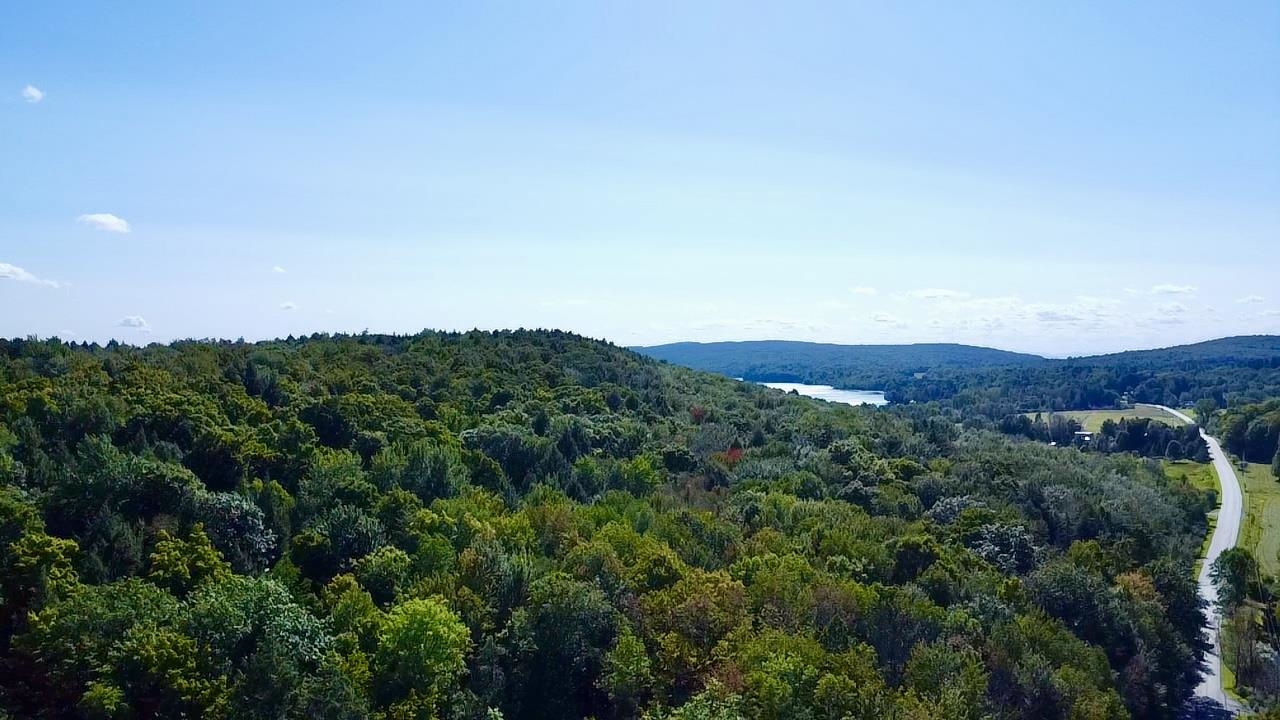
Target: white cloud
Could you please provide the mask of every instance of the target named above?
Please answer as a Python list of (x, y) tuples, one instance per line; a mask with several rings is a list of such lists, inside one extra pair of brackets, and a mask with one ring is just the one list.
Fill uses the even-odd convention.
[(151, 328), (148, 322), (142, 316), (134, 315), (130, 315), (121, 319), (118, 324), (121, 327), (132, 328), (144, 332), (149, 332)]
[(288, 301), (281, 304), (280, 308), (287, 311), (295, 309), (297, 307), (295, 303), (291, 301)]
[(757, 338), (782, 339), (801, 339), (811, 337), (816, 334), (829, 331), (831, 327), (827, 322), (797, 319), (763, 317), (754, 319), (742, 320), (716, 319), (684, 325), (685, 329), (704, 340), (736, 339), (746, 336)]
[(1197, 286), (1186, 285), (1160, 284), (1152, 287), (1150, 292), (1157, 295), (1174, 294), (1187, 294), (1194, 293), (1198, 290)]
[(1086, 318), (1078, 314), (1068, 311), (1049, 309), (1036, 311), (1036, 319), (1042, 322), (1048, 323), (1065, 324), (1078, 324), (1085, 321)]
[(1262, 296), (1256, 294), (1252, 294), (1237, 299), (1235, 302), (1245, 304), (1259, 303), (1265, 301)]
[(55, 281), (40, 278), (31, 273), (23, 268), (7, 263), (0, 262), (0, 280), (10, 280), (57, 288), (62, 285)]
[(850, 288), (850, 292), (857, 295), (869, 296), (876, 295), (878, 291), (874, 287), (857, 286)]
[(1266, 317), (1275, 317), (1280, 316), (1280, 310), (1274, 309), (1269, 309), (1271, 310), (1266, 310), (1260, 313), (1261, 316)]
[(1177, 302), (1170, 302), (1155, 306), (1153, 315), (1149, 318), (1149, 322), (1164, 325), (1182, 324), (1187, 322), (1187, 314), (1188, 310), (1186, 306)]
[(278, 265), (272, 266), (272, 272), (278, 274), (284, 274), (287, 272), (286, 269)]
[(925, 288), (906, 292), (906, 296), (917, 299), (938, 300), (953, 300), (964, 299), (970, 297), (970, 293), (942, 288)]
[(783, 318), (759, 318), (747, 321), (740, 326), (748, 333), (787, 333), (791, 334), (800, 333), (811, 334), (823, 330), (828, 324), (817, 321), (789, 319)]
[(999, 312), (1014, 311), (1024, 306), (1022, 299), (1016, 296), (1000, 296), (998, 297), (976, 298), (959, 303), (963, 309), (971, 311), (995, 311)]
[[(984, 342), (992, 343), (989, 334), (1021, 328), (1024, 332), (1031, 328), (1047, 333), (1062, 334), (1083, 331), (1102, 332), (1116, 326), (1122, 316), (1120, 309), (1123, 304), (1121, 300), (1099, 296), (1079, 295), (1066, 302), (1051, 303), (1027, 302), (1017, 296), (978, 297), (963, 299), (938, 301), (934, 306), (946, 321), (944, 326), (954, 333), (967, 333), (971, 339), (977, 334), (982, 334)], [(946, 340), (956, 340), (958, 335), (947, 335)]]
[(872, 315), (871, 318), (875, 323), (890, 325), (897, 328), (904, 328), (908, 325), (903, 320), (891, 314), (882, 312)]
[(110, 213), (95, 213), (82, 215), (77, 218), (78, 222), (105, 231), (124, 234), (130, 232), (130, 226), (128, 222), (122, 218)]
[(29, 103), (34, 104), (41, 102), (44, 98), (45, 95), (43, 91), (32, 85), (28, 85), (23, 88), (21, 94), (24, 100)]

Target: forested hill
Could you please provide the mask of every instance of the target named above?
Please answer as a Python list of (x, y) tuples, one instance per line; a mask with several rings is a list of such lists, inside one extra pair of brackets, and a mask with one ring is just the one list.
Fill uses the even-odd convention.
[(838, 379), (842, 388), (878, 389), (900, 377), (936, 369), (980, 368), (1032, 364), (1045, 361), (1040, 356), (959, 344), (847, 345), (789, 341), (685, 342), (633, 348), (640, 353), (676, 364), (760, 382), (827, 382)]
[(263, 343), (187, 342), (146, 347), (65, 345), (54, 341), (0, 341), (0, 717), (405, 718), (731, 720), (735, 718), (1172, 718), (1197, 682), (1202, 619), (1190, 568), (1205, 530), (1206, 496), (1134, 457), (1091, 455), (966, 429), (955, 415), (932, 404), (877, 411), (819, 402), (657, 362), (611, 345), (560, 332), (323, 336)]
[[(782, 380), (832, 385), (845, 388), (882, 390), (894, 402), (942, 401), (967, 411), (976, 411), (996, 418), (1026, 410), (1058, 410), (1109, 407), (1127, 401), (1183, 406), (1207, 399), (1221, 407), (1280, 396), (1280, 336), (1242, 336), (1168, 348), (1057, 360), (960, 345), (832, 346), (797, 343), (688, 343), (639, 349), (650, 355), (688, 366), (761, 381)], [(758, 345), (760, 350), (743, 350)]]
[(946, 400), (956, 407), (983, 412), (993, 417), (1022, 410), (1050, 410), (1104, 408), (1132, 402), (1187, 406), (1205, 402), (1216, 409), (1280, 397), (1280, 336), (1245, 336), (1225, 338), (1183, 346), (1050, 361), (1042, 365), (1022, 368), (981, 368), (967, 371), (941, 372), (922, 378), (902, 378), (890, 388), (893, 399), (900, 401)]
[(1274, 367), (1280, 357), (1280, 335), (1254, 335), (1227, 337), (1196, 343), (1156, 349), (1136, 350), (1101, 355), (1073, 358), (1063, 361), (1093, 365), (1172, 366), (1180, 365), (1221, 364), (1264, 367)]

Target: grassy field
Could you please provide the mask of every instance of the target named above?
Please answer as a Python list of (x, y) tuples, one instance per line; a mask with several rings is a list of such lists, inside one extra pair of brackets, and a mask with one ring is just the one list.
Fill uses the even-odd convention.
[(1219, 490), (1218, 478), (1210, 463), (1201, 463), (1185, 460), (1179, 461), (1165, 461), (1163, 466), (1168, 477), (1186, 479), (1189, 483), (1201, 490), (1213, 490), (1216, 494)]
[[(1172, 426), (1180, 426), (1185, 424), (1182, 420), (1159, 409), (1144, 406), (1121, 410), (1110, 409), (1098, 410), (1064, 411), (1039, 413), (1047, 423), (1050, 417), (1056, 416), (1068, 419), (1073, 419), (1080, 423), (1084, 430), (1094, 432), (1100, 431), (1103, 423), (1108, 419), (1118, 421), (1122, 418), (1149, 418), (1158, 420)], [(1028, 413), (1032, 418), (1038, 413)]]
[(1273, 576), (1280, 575), (1280, 560), (1277, 556), (1280, 551), (1280, 483), (1271, 475), (1269, 465), (1252, 463), (1243, 472), (1236, 470), (1244, 486), (1245, 502), (1245, 519), (1241, 531), (1239, 545), (1248, 549), (1255, 555), (1264, 571)]
[[(1216, 473), (1210, 463), (1199, 463), (1184, 460), (1175, 462), (1165, 461), (1163, 464), (1166, 475), (1171, 478), (1178, 478), (1183, 479), (1197, 489), (1205, 491), (1213, 491), (1215, 499), (1220, 492), (1219, 483)], [(1208, 548), (1213, 533), (1216, 527), (1217, 511), (1209, 513), (1207, 530), (1198, 556), (1203, 557)], [(1200, 570), (1200, 563), (1198, 559), (1193, 568), (1193, 576), (1197, 576)]]
[[(1252, 552), (1268, 574), (1280, 577), (1280, 484), (1270, 473), (1270, 465), (1252, 463), (1244, 470), (1236, 469), (1244, 493), (1245, 515), (1238, 544)], [(1186, 461), (1164, 462), (1165, 473), (1171, 478), (1182, 478), (1198, 489), (1219, 492), (1218, 479), (1211, 465)], [(1209, 517), (1209, 528), (1202, 549), (1202, 555), (1216, 524), (1216, 512)]]

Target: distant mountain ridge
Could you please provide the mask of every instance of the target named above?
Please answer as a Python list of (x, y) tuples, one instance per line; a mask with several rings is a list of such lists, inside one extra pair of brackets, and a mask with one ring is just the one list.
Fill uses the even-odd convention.
[(681, 343), (631, 349), (676, 364), (760, 382), (802, 382), (850, 389), (883, 390), (892, 402), (943, 400), (980, 407), (993, 416), (1017, 408), (1076, 409), (1111, 406), (1124, 400), (1179, 405), (1210, 397), (1222, 408), (1234, 402), (1253, 402), (1280, 395), (1280, 335), (1233, 336), (1173, 347), (1058, 359), (962, 344), (842, 345), (788, 341)]
[(1161, 360), (1174, 362), (1187, 360), (1202, 361), (1243, 362), (1254, 360), (1267, 360), (1280, 357), (1280, 335), (1248, 335), (1224, 337), (1195, 343), (1152, 349), (1124, 351), (1099, 355), (1072, 357), (1062, 361), (1097, 365), (1133, 362), (1147, 363)]
[(797, 363), (802, 362), (885, 364), (942, 368), (986, 367), (1048, 363), (1108, 365), (1136, 362), (1145, 364), (1154, 361), (1209, 361), (1242, 362), (1280, 358), (1280, 335), (1233, 336), (1162, 348), (1130, 350), (1096, 355), (1074, 356), (1058, 359), (982, 346), (952, 343), (874, 344), (846, 344), (780, 340), (697, 342), (688, 341), (648, 346), (633, 346), (628, 349), (662, 360), (701, 369), (730, 374), (733, 369), (742, 370), (775, 362)]
[(766, 340), (765, 341), (683, 342), (630, 349), (657, 359), (702, 370), (758, 381), (804, 382), (817, 369), (856, 371), (865, 373), (869, 382), (886, 373), (896, 375), (939, 368), (970, 368), (1036, 364), (1047, 361), (1041, 356), (976, 346), (951, 343), (929, 343), (898, 345), (846, 345), (798, 341)]

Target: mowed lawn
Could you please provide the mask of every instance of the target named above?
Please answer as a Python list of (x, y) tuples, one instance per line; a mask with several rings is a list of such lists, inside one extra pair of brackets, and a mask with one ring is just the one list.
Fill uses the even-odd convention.
[(1244, 486), (1245, 502), (1245, 517), (1238, 545), (1250, 550), (1258, 560), (1265, 573), (1274, 576), (1280, 575), (1280, 524), (1280, 482), (1271, 474), (1269, 464), (1250, 463), (1244, 471), (1236, 470)]
[[(1044, 412), (1039, 413), (1047, 423), (1052, 416), (1061, 417), (1065, 419), (1073, 419), (1080, 423), (1084, 430), (1092, 432), (1099, 432), (1104, 422), (1109, 419), (1117, 422), (1122, 418), (1149, 418), (1160, 421), (1171, 426), (1180, 426), (1185, 425), (1184, 421), (1158, 408), (1140, 406), (1129, 409), (1119, 410), (1115, 409)], [(1038, 413), (1028, 413), (1029, 417), (1033, 417)]]

